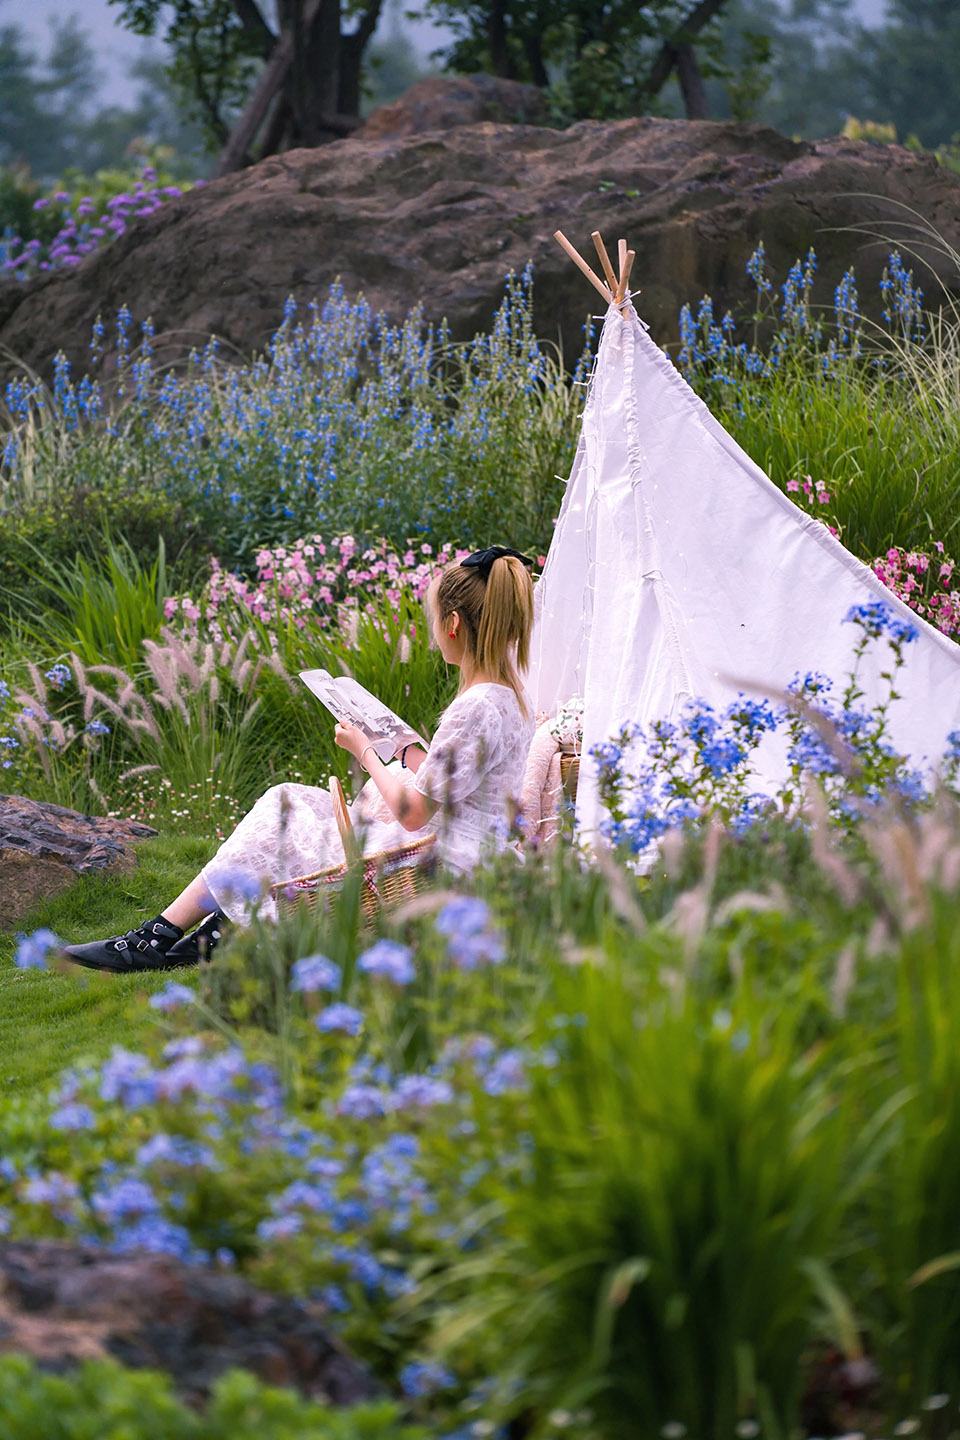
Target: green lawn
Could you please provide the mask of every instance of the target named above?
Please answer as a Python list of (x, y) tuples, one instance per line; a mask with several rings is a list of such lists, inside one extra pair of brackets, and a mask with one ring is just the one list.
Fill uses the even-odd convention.
[[(24, 1097), (48, 1087), (62, 1069), (83, 1059), (103, 1057), (117, 1044), (132, 1048), (157, 1017), (145, 1001), (167, 981), (161, 974), (121, 977), (66, 966), (63, 971), (21, 971), (13, 965), (15, 934), (0, 934), (0, 1093)], [(20, 928), (28, 933), (45, 925), (66, 941), (76, 943), (118, 933), (152, 917), (194, 876), (210, 855), (210, 842), (186, 837), (159, 837), (138, 847), (138, 869), (126, 876), (81, 876), (66, 893), (46, 903), (22, 919)], [(178, 975), (188, 979), (190, 971)]]

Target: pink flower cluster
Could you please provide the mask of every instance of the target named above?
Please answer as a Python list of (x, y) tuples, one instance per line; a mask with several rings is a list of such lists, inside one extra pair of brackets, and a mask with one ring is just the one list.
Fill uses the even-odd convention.
[(827, 489), (826, 483), (821, 480), (814, 482), (811, 476), (807, 475), (802, 480), (794, 478), (786, 482), (786, 491), (794, 493), (802, 492), (808, 504), (817, 504), (824, 505), (830, 503), (833, 497)]
[(960, 642), (960, 589), (950, 588), (956, 566), (954, 560), (946, 554), (943, 543), (936, 541), (933, 555), (922, 551), (906, 551), (897, 547), (890, 548), (885, 555), (874, 560), (872, 567), (875, 573), (894, 594), (946, 635)]
[(432, 580), (451, 560), (463, 558), (468, 552), (446, 543), (437, 550), (425, 542), (398, 555), (384, 540), (359, 553), (355, 538), (348, 535), (325, 542), (322, 536), (300, 538), (287, 547), (263, 548), (257, 553), (257, 581), (247, 581), (223, 569), (215, 559), (211, 561), (212, 573), (198, 601), (187, 595), (165, 601), (165, 618), (185, 622), (189, 630), (202, 620), (217, 628), (221, 611), (245, 611), (267, 625), (292, 623), (301, 629), (309, 623), (323, 627), (338, 619), (340, 610), (374, 609), (374, 596), (397, 606), (403, 592), (416, 601), (421, 600)]
[(796, 497), (795, 503), (820, 520), (835, 537), (840, 538), (839, 528), (824, 519), (818, 511), (818, 507), (830, 504), (834, 495), (829, 491), (825, 482), (821, 480), (814, 482), (810, 474), (800, 478), (792, 478), (786, 482), (785, 490)]

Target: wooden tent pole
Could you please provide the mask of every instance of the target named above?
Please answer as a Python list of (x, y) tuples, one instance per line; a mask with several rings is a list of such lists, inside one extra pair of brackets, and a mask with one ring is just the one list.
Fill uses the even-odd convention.
[(595, 273), (561, 231), (557, 230), (553, 235), (556, 240), (602, 296), (608, 304), (613, 302), (613, 294)]
[(591, 236), (599, 257), (611, 294), (615, 294), (618, 283), (617, 278), (614, 272), (600, 232), (598, 230), (593, 232)]
[(618, 249), (619, 273), (622, 275), (624, 265), (627, 253), (627, 241), (622, 237), (618, 242)]
[(635, 257), (635, 252), (632, 250), (628, 250), (621, 271), (620, 278), (614, 301), (615, 304), (620, 305), (623, 301), (626, 293), (628, 281)]

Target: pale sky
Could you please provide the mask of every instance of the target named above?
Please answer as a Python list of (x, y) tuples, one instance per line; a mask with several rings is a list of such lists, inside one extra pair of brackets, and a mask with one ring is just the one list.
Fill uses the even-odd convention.
[[(104, 78), (103, 97), (105, 102), (122, 104), (133, 100), (135, 87), (127, 79), (129, 68), (135, 59), (150, 50), (150, 43), (115, 24), (116, 8), (108, 5), (107, 0), (0, 0), (0, 25), (14, 23), (20, 25), (43, 51), (46, 47), (49, 19), (76, 15), (90, 34), (99, 53)], [(425, 55), (439, 46), (444, 32), (426, 22), (418, 22), (415, 26), (405, 22), (405, 27), (417, 49)], [(882, 18), (887, 0), (856, 0), (855, 8), (865, 23), (875, 23)]]

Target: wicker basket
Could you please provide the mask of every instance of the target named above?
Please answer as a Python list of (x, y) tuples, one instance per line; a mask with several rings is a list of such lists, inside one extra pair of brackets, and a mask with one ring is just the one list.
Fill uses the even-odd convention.
[(342, 889), (351, 864), (362, 864), (361, 909), (364, 922), (369, 925), (383, 906), (391, 906), (413, 898), (424, 888), (436, 867), (437, 859), (435, 834), (403, 845), (361, 856), (339, 779), (335, 776), (329, 781), (333, 808), (347, 860), (312, 874), (281, 882), (270, 888), (280, 915), (290, 914), (300, 903), (312, 908), (328, 908), (334, 895)]
[[(411, 843), (366, 855), (362, 861), (361, 908), (364, 923), (370, 923), (383, 906), (392, 906), (411, 899), (423, 889), (436, 867), (436, 836), (430, 835)], [(301, 903), (310, 908), (328, 908), (334, 896), (341, 891), (350, 869), (345, 862), (310, 875), (295, 878), (270, 887), (280, 915), (291, 914)]]
[(565, 794), (571, 799), (576, 799), (580, 762), (580, 754), (568, 753), (561, 753), (560, 765), (562, 786)]

